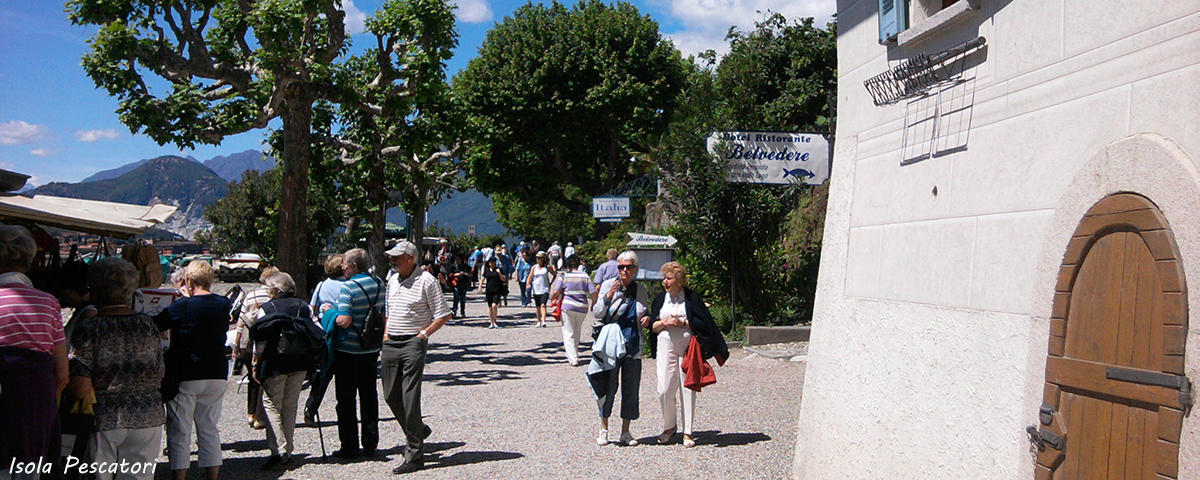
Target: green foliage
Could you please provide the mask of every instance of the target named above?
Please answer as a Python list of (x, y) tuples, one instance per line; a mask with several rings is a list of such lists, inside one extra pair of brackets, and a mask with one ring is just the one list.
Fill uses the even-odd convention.
[[(278, 252), (276, 241), (279, 227), (279, 215), (282, 172), (279, 166), (261, 173), (254, 170), (246, 170), (241, 181), (230, 183), (228, 195), (207, 207), (204, 217), (214, 224), (212, 229), (198, 234), (197, 241), (211, 245), (214, 253), (223, 254), (246, 252), (259, 254), (270, 263), (275, 263)], [(324, 249), (342, 217), (335, 202), (320, 192), (310, 191), (308, 226), (311, 233), (306, 250), (309, 258), (317, 258)], [(310, 186), (316, 185), (320, 182), (311, 182)]]
[(626, 246), (630, 239), (625, 233), (630, 232), (641, 232), (641, 227), (638, 221), (627, 220), (616, 224), (605, 238), (601, 240), (586, 241), (576, 247), (576, 255), (592, 269), (607, 261), (606, 254), (608, 249), (616, 249), (618, 253), (627, 250)]
[(706, 153), (704, 138), (713, 131), (736, 130), (823, 131), (832, 127), (836, 73), (835, 30), (832, 23), (827, 30), (813, 28), (811, 19), (791, 23), (777, 13), (758, 23), (752, 32), (730, 31), (731, 50), (717, 67), (696, 64), (689, 72), (686, 90), (680, 97), (670, 131), (655, 154), (665, 160), (659, 164), (677, 224), (670, 229), (680, 241), (676, 255), (689, 271), (689, 283), (715, 304), (736, 304), (737, 317), (721, 325), (726, 329), (745, 324), (773, 325), (806, 322), (811, 319), (826, 189), (797, 185), (780, 186), (725, 183), (723, 161)]
[[(550, 231), (530, 216), (568, 211), (580, 215), (590, 214), (590, 199), (632, 178), (627, 165), (634, 140), (659, 134), (665, 129), (683, 80), (683, 63), (676, 49), (659, 34), (658, 24), (629, 3), (619, 2), (611, 5), (594, 0), (580, 2), (570, 9), (559, 3), (523, 5), (489, 32), (477, 56), (454, 80), (454, 87), (469, 115), (469, 125), (478, 143), (469, 150), (471, 175), (480, 192), (509, 195), (494, 202), (513, 211), (501, 214), (501, 223), (522, 236), (548, 235)], [(583, 219), (554, 220), (571, 228), (582, 227)]]
[(544, 239), (575, 238), (581, 236), (590, 236), (596, 220), (589, 213), (575, 212), (560, 204), (555, 203), (530, 201), (510, 192), (492, 194), (493, 211), (497, 214), (497, 222), (524, 237)]

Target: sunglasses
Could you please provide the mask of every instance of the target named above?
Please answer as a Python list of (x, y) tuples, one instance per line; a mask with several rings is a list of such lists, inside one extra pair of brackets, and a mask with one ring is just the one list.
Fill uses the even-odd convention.
[(630, 270), (635, 269), (638, 267), (635, 265), (619, 265), (616, 267), (620, 270)]

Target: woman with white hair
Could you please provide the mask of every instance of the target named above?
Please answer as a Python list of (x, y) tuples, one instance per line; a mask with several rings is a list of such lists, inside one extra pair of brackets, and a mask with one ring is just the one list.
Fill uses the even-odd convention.
[[(139, 278), (138, 269), (128, 261), (115, 257), (108, 257), (93, 263), (88, 271), (88, 284), (92, 301), (98, 310), (96, 315), (82, 320), (74, 329), (71, 341), (70, 361), (71, 377), (69, 394), (75, 398), (85, 398), (94, 391), (96, 402), (94, 406), (96, 429), (92, 441), (95, 463), (125, 462), (139, 466), (132, 477), (146, 479), (154, 478), (154, 469), (145, 466), (155, 464), (166, 417), (159, 388), (164, 374), (164, 363), (158, 328), (148, 315), (134, 311), (130, 306)], [(114, 478), (111, 473), (101, 472), (98, 478)]]
[(186, 266), (183, 289), (191, 295), (176, 301), (153, 318), (160, 331), (171, 330), (171, 345), (165, 354), (168, 376), (176, 375), (179, 381), (178, 392), (173, 398), (164, 398), (167, 402), (167, 436), (169, 464), (175, 480), (185, 480), (190, 464), (191, 437), (194, 424), (198, 449), (198, 466), (204, 469), (208, 480), (216, 480), (222, 462), (219, 423), (229, 367), (225, 352), (226, 337), (232, 303), (227, 297), (210, 292), (215, 271), (207, 261), (194, 260)]
[[(259, 319), (251, 326), (250, 334), (255, 343), (254, 374), (263, 387), (265, 411), (268, 419), (266, 431), (267, 445), (271, 455), (261, 468), (266, 471), (278, 465), (289, 465), (294, 447), (294, 432), (299, 395), (307, 372), (315, 368), (316, 352), (325, 332), (310, 320), (311, 313), (308, 305), (296, 297), (296, 284), (289, 274), (281, 272), (266, 279), (264, 284), (273, 298), (261, 307)], [(280, 449), (279, 434), (282, 434), (282, 455)]]
[(37, 249), (34, 239), (24, 227), (0, 225), (0, 385), (4, 386), (0, 399), (0, 458), (4, 461), (37, 462), (41, 459), (58, 459), (60, 452), (61, 435), (59, 428), (57, 401), (68, 380), (67, 351), (59, 302), (54, 296), (36, 289), (25, 273), (30, 267)]
[(622, 428), (618, 443), (627, 446), (636, 446), (638, 442), (630, 433), (630, 422), (640, 417), (639, 395), (644, 339), (638, 320), (645, 315), (648, 296), (646, 290), (635, 282), (638, 266), (638, 257), (633, 251), (625, 251), (618, 256), (618, 277), (606, 281), (600, 286), (592, 313), (601, 327), (593, 343), (592, 360), (586, 373), (597, 399), (600, 417), (600, 431), (596, 440), (599, 445), (607, 445), (609, 441), (609, 421), (618, 389), (621, 395), (621, 410)]

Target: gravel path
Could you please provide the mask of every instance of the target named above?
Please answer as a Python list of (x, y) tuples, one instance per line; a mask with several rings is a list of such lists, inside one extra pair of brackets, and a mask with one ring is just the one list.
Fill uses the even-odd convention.
[[(694, 449), (683, 448), (677, 435), (671, 445), (653, 444), (663, 425), (656, 392), (654, 359), (644, 359), (640, 392), (641, 418), (633, 422), (632, 431), (642, 444), (636, 447), (598, 446), (594, 441), (598, 427), (595, 401), (583, 375), (586, 368), (566, 365), (559, 327), (551, 321), (549, 328), (532, 328), (533, 308), (500, 307), (500, 329), (488, 330), (482, 294), (470, 293), (467, 318), (452, 321), (432, 338), (423, 388), (423, 413), (434, 432), (426, 444), (426, 469), (404, 476), (412, 479), (437, 478), (475, 479), (596, 478), (626, 479), (697, 478), (777, 479), (790, 477), (805, 363), (765, 357), (735, 347), (725, 367), (715, 367), (719, 383), (705, 388), (698, 400)], [(231, 479), (263, 479), (394, 478), (389, 471), (399, 463), (402, 434), (381, 396), (380, 452), (374, 459), (358, 461), (322, 460), (317, 428), (297, 427), (294, 464), (265, 473), (258, 468), (268, 454), (262, 430), (251, 430), (245, 423), (245, 390), (231, 378), (221, 421), (224, 462), (220, 477)], [(320, 409), (327, 453), (338, 448), (334, 411), (335, 403), (332, 384)], [(161, 457), (156, 479), (169, 479), (165, 457)], [(616, 438), (620, 420), (614, 412), (611, 438)], [(188, 478), (204, 478), (194, 465)], [(308, 395), (307, 388), (300, 396), (301, 412)]]

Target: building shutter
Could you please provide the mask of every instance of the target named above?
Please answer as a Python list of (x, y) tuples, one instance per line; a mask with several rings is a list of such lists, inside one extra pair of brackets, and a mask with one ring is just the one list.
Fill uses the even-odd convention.
[(908, 0), (879, 0), (879, 25), (880, 31), (879, 44), (885, 44), (894, 41), (897, 35), (901, 32), (907, 29), (908, 11)]

